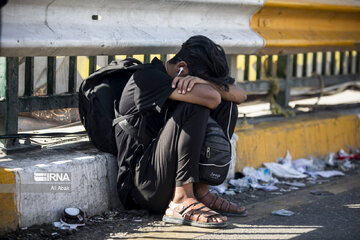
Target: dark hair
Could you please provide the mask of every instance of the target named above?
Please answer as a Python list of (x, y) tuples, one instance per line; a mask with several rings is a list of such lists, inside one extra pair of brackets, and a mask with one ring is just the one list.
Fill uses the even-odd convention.
[(225, 53), (222, 47), (206, 37), (201, 35), (200, 35), (190, 37), (187, 41), (183, 43), (180, 50), (173, 58), (169, 60), (169, 63), (175, 64), (180, 61), (185, 61), (188, 65), (190, 75), (196, 76), (224, 87), (228, 91), (228, 84), (234, 83), (235, 79), (229, 76), (229, 68), (226, 60)]

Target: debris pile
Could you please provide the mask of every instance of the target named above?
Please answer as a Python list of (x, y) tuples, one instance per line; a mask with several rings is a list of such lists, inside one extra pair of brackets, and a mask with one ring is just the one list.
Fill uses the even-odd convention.
[(221, 185), (211, 187), (211, 191), (217, 192), (218, 194), (233, 195), (251, 190), (261, 190), (273, 192), (277, 195), (304, 187), (308, 185), (320, 184), (329, 181), (326, 179), (336, 176), (344, 176), (346, 172), (355, 168), (355, 164), (351, 162), (360, 159), (360, 151), (356, 149), (350, 154), (341, 149), (338, 153), (330, 153), (325, 159), (319, 159), (311, 157), (308, 159), (303, 158), (292, 160), (292, 156), (288, 150), (285, 158), (280, 158), (275, 162), (262, 163), (265, 166), (255, 170), (253, 167), (244, 167), (241, 178), (231, 179)]

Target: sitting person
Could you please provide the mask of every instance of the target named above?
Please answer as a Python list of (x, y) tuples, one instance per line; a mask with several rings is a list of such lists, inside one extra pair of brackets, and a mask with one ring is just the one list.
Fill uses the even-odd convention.
[(126, 124), (138, 130), (137, 135), (129, 134), (127, 127), (119, 124), (115, 126), (115, 134), (118, 150), (117, 158), (119, 167), (117, 186), (120, 199), (126, 209), (139, 208), (146, 209), (153, 213), (161, 214), (165, 213), (163, 220), (170, 223), (178, 223), (203, 227), (225, 227), (227, 223), (227, 217), (222, 215), (246, 216), (246, 209), (219, 197), (209, 191), (209, 185), (199, 181), (199, 158), (209, 116), (213, 118), (222, 128), (225, 134), (229, 139), (233, 134), (238, 114), (236, 105), (246, 100), (246, 94), (241, 88), (234, 84), (234, 79), (228, 76), (229, 70), (223, 48), (204, 36), (193, 36), (183, 43), (181, 50), (170, 60), (164, 64), (156, 58), (149, 64), (144, 64), (142, 69), (134, 73), (125, 87), (120, 102), (118, 112), (122, 115), (132, 115), (127, 120)]

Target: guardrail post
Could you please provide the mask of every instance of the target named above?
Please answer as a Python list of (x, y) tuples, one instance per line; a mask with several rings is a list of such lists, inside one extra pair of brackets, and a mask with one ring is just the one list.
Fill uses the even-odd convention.
[(27, 96), (32, 96), (34, 92), (34, 57), (26, 57), (25, 68), (25, 90), (24, 95)]
[(281, 90), (279, 93), (275, 98), (279, 105), (284, 108), (288, 108), (288, 106), (290, 99), (290, 92), (291, 86), (292, 72), (293, 74), (292, 67), (292, 60), (291, 55), (286, 55), (286, 67), (285, 86), (285, 90)]
[(52, 95), (56, 93), (56, 57), (51, 57), (48, 57), (47, 70), (47, 95)]
[(73, 93), (76, 92), (77, 87), (76, 82), (77, 84), (77, 57), (75, 56), (70, 56), (69, 59), (69, 76), (68, 91), (69, 93)]
[[(6, 60), (6, 106), (4, 114), (1, 118), (0, 131), (2, 135), (8, 135), (17, 134), (18, 130), (18, 111), (19, 107), (18, 96), (18, 57), (8, 57)], [(7, 150), (17, 146), (19, 144), (18, 140), (13, 138), (1, 140), (1, 148), (5, 153)]]
[(237, 55), (233, 54), (228, 54), (230, 55), (226, 55), (226, 59), (229, 67), (229, 75), (235, 79), (236, 82), (237, 80)]

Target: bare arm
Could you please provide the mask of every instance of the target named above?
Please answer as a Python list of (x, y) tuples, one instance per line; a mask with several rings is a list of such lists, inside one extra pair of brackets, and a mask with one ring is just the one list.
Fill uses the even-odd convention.
[(211, 109), (215, 109), (221, 102), (221, 96), (217, 90), (216, 90), (211, 86), (207, 84), (195, 84), (197, 85), (193, 86), (191, 91), (184, 94), (183, 94), (177, 90), (179, 89), (174, 89), (173, 93), (169, 96), (170, 99), (190, 103), (201, 105), (207, 107)]
[(177, 84), (177, 92), (180, 94), (185, 94), (185, 95), (192, 91), (192, 90), (196, 85), (201, 84), (209, 85), (210, 86), (217, 90), (219, 94), (220, 94), (222, 99), (233, 102), (237, 104), (244, 102), (247, 98), (245, 91), (239, 86), (235, 84), (229, 84), (229, 91), (225, 91), (225, 90), (222, 86), (218, 86), (218, 85), (194, 76), (187, 76), (185, 77), (178, 77), (174, 78), (172, 86), (175, 87)]
[(224, 91), (226, 90), (222, 88), (224, 87), (219, 87), (218, 85), (211, 83), (210, 83), (220, 94), (222, 99), (233, 102), (237, 104), (239, 104), (243, 102), (247, 99), (247, 96), (245, 92), (241, 87), (236, 84), (229, 84), (229, 91)]

